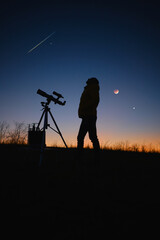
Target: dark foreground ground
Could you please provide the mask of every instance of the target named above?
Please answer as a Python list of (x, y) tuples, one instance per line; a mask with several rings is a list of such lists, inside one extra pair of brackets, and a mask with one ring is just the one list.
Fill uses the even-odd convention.
[(37, 239), (39, 235), (45, 234), (45, 239), (92, 239), (93, 237), (97, 239), (111, 239), (117, 237), (125, 237), (129, 239), (140, 237), (160, 237), (160, 154), (137, 153), (112, 151), (101, 151), (100, 159), (95, 159), (99, 162), (95, 164), (93, 150), (85, 150), (83, 156), (79, 157), (75, 149), (61, 149), (55, 148), (46, 150), (41, 168), (38, 167), (39, 157), (38, 151), (18, 146), (10, 146), (0, 145), (1, 157), (1, 165), (0, 169), (1, 181), (1, 197), (2, 203), (0, 204), (1, 220), (1, 228), (5, 233), (6, 239), (9, 233), (13, 237), (24, 239), (28, 235)]

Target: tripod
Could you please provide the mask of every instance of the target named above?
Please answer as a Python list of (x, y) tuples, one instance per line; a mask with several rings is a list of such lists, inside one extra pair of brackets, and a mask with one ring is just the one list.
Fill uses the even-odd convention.
[[(37, 132), (40, 128), (39, 128), (43, 118), (44, 117), (43, 133), (42, 135), (41, 150), (40, 161), (39, 165), (43, 164), (42, 163), (43, 155), (45, 144), (45, 131), (48, 127), (54, 131), (58, 134), (59, 134), (66, 148), (68, 148), (67, 144), (66, 143), (58, 126), (51, 112), (49, 107), (48, 106), (50, 102), (51, 101), (46, 101), (48, 102), (41, 102), (41, 104), (43, 107), (43, 112), (40, 119), (36, 129)], [(56, 130), (49, 125), (51, 124), (48, 124), (48, 112), (53, 121), (55, 125), (56, 129)]]

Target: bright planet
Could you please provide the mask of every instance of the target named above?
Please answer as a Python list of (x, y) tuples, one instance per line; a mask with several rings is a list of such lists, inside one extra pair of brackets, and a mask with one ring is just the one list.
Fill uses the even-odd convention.
[(114, 95), (115, 93), (117, 95), (119, 92), (118, 88), (117, 90), (116, 88), (114, 91)]

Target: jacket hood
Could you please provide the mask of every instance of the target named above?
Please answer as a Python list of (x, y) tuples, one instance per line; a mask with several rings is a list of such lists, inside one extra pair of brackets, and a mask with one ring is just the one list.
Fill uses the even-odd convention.
[(93, 77), (91, 78), (89, 78), (86, 83), (89, 84), (99, 84), (99, 82), (97, 78)]

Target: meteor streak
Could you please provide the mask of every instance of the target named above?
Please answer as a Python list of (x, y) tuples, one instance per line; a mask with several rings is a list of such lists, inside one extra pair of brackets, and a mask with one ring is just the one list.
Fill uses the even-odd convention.
[(56, 32), (51, 33), (49, 36), (48, 36), (35, 46), (27, 52), (27, 54), (31, 52), (44, 42), (54, 34)]

